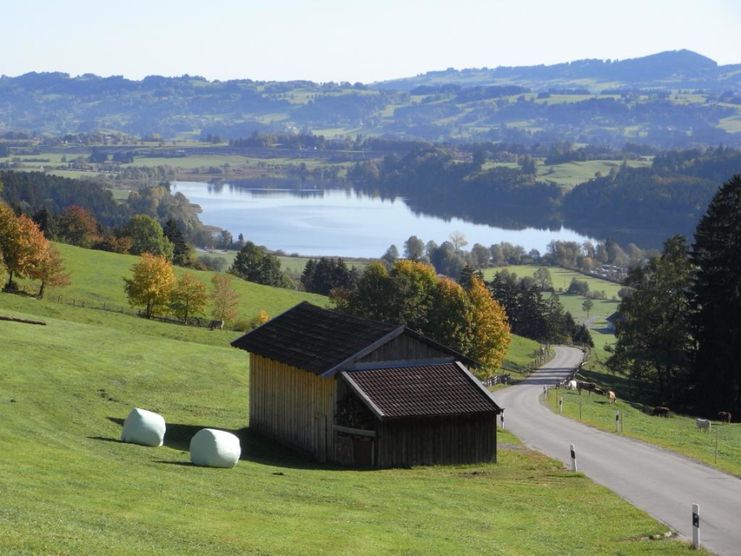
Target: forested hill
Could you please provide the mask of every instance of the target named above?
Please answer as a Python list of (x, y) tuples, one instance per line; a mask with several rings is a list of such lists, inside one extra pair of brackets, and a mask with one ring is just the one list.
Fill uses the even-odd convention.
[(697, 88), (722, 90), (727, 89), (738, 90), (741, 85), (741, 64), (719, 65), (712, 59), (688, 50), (668, 51), (634, 59), (614, 60), (587, 59), (551, 65), (488, 68), (456, 70), (451, 68), (444, 71), (433, 71), (413, 77), (377, 83), (378, 88), (411, 91), (414, 87), (450, 84), (464, 86), (478, 86), (513, 84), (532, 88), (557, 87), (593, 90), (636, 88)]
[(617, 62), (587, 60), (549, 66), (441, 71), (407, 79), (374, 84), (314, 83), (309, 81), (263, 82), (249, 80), (211, 81), (195, 76), (166, 77), (150, 76), (138, 82), (120, 76), (100, 77), (89, 74), (74, 77), (63, 73), (30, 73), (16, 77), (0, 76), (0, 138), (16, 131), (58, 135), (111, 131), (165, 139), (215, 138), (220, 139), (243, 139), (256, 132), (294, 133), (306, 129), (323, 136), (377, 136), (428, 141), (463, 142), (497, 141), (530, 145), (568, 141), (621, 148), (627, 141), (671, 149), (705, 145), (741, 146), (741, 65), (720, 66), (710, 59), (688, 51), (677, 51)]

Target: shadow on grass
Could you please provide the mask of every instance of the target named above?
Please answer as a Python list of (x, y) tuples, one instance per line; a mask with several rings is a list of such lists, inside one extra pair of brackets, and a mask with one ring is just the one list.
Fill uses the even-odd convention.
[[(252, 430), (248, 427), (234, 430), (225, 429), (221, 427), (206, 424), (198, 425), (167, 423), (164, 441), (164, 446), (181, 451), (189, 452), (191, 439), (200, 430), (204, 428), (214, 428), (235, 434), (240, 440), (241, 450), (240, 460), (278, 467), (298, 469), (363, 471), (374, 470), (371, 468), (363, 468), (345, 467), (335, 464), (317, 462), (309, 456), (286, 447)], [(175, 465), (191, 466), (191, 462), (160, 460), (156, 463)], [(123, 427), (124, 419), (108, 417), (110, 421)], [(111, 438), (95, 437), (100, 440), (119, 442)]]
[(86, 438), (90, 439), (108, 442), (119, 443), (122, 441), (118, 438), (109, 437), (97, 436), (89, 436)]

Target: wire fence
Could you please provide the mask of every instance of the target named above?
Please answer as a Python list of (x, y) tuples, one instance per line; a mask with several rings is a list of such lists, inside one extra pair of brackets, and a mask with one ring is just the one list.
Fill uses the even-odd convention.
[[(123, 314), (131, 316), (144, 317), (146, 313), (129, 307), (108, 302), (98, 302), (59, 295), (54, 296), (46, 296), (50, 301), (71, 306)], [(223, 328), (223, 322), (197, 317), (190, 317), (186, 322), (181, 319), (169, 316), (157, 315), (152, 315), (149, 319), (162, 322), (206, 328)]]

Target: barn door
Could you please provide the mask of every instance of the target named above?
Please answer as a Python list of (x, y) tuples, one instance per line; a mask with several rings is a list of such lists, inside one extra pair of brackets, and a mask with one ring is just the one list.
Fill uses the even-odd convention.
[(317, 412), (314, 417), (315, 451), (315, 457), (321, 462), (325, 462), (327, 459), (327, 418), (324, 414)]

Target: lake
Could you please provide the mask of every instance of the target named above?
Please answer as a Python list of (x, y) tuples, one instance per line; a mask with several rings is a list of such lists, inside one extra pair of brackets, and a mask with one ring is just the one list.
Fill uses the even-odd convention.
[(544, 253), (549, 242), (555, 240), (584, 242), (591, 239), (565, 227), (555, 230), (528, 228), (514, 230), (467, 222), (458, 218), (446, 219), (414, 213), (400, 197), (392, 200), (372, 197), (349, 190), (295, 189), (254, 189), (197, 182), (172, 181), (172, 193), (180, 192), (203, 209), (200, 218), (203, 223), (228, 230), (236, 238), (241, 232), (245, 239), (273, 250), (312, 256), (325, 255), (348, 257), (380, 257), (392, 243), (403, 253), (403, 243), (413, 234), (426, 242), (432, 240), (439, 244), (447, 240), (452, 232), (464, 233), (469, 248), (476, 242), (486, 246), (505, 241)]

